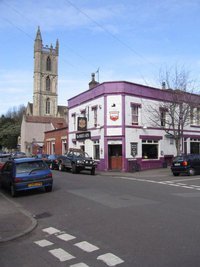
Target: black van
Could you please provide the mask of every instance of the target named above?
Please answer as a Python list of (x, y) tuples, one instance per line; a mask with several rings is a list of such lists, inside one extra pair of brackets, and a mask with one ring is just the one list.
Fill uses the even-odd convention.
[(183, 155), (175, 157), (172, 163), (171, 170), (174, 176), (178, 176), (180, 174), (184, 173), (191, 176), (192, 175), (196, 175), (194, 174), (200, 173), (200, 154), (186, 154), (188, 155)]

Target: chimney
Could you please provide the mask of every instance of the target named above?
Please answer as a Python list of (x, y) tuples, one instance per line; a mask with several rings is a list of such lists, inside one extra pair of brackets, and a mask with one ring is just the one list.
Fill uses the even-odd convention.
[(91, 75), (92, 79), (90, 83), (89, 84), (89, 89), (91, 89), (95, 87), (100, 83), (96, 81), (95, 80), (95, 73), (92, 73)]
[(162, 82), (162, 89), (166, 89), (166, 83), (164, 82)]

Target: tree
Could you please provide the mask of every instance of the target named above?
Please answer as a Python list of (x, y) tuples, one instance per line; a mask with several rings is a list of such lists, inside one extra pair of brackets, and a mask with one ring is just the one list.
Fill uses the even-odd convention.
[(18, 136), (20, 136), (20, 132), (22, 119), (23, 113), (25, 109), (26, 108), (22, 105), (17, 108), (15, 107), (9, 110), (6, 114), (7, 115), (2, 115), (0, 119), (0, 148), (2, 149), (3, 147), (9, 149), (16, 149), (17, 147), (18, 140)]
[(184, 131), (189, 124), (194, 123), (200, 124), (200, 111), (199, 107), (200, 103), (200, 97), (193, 93), (193, 86), (194, 82), (190, 80), (189, 76), (189, 72), (186, 72), (183, 68), (179, 69), (176, 67), (172, 69), (160, 72), (160, 81), (162, 85), (162, 89), (164, 90), (164, 96), (163, 101), (159, 103), (154, 105), (150, 105), (148, 109), (151, 113), (151, 117), (149, 118), (153, 124), (157, 126), (162, 127), (165, 132), (175, 140), (175, 144), (178, 156), (182, 152), (183, 148), (183, 137)]

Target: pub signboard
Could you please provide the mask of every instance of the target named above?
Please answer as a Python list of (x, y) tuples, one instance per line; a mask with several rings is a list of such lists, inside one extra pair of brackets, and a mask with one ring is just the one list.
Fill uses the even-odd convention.
[(91, 133), (89, 132), (82, 132), (80, 133), (76, 133), (76, 139), (77, 141), (80, 140), (90, 139), (91, 137)]

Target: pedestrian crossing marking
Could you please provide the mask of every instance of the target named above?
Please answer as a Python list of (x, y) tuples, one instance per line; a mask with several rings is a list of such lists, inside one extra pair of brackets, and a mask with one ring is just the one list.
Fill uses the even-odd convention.
[(44, 240), (35, 241), (34, 243), (40, 246), (40, 247), (44, 247), (49, 246), (55, 244), (47, 240), (43, 239)]
[(89, 267), (87, 264), (83, 263), (79, 263), (75, 264), (69, 266), (71, 267)]
[(60, 230), (57, 229), (53, 227), (50, 227), (43, 229), (43, 232), (45, 232), (51, 235), (53, 234), (60, 233)]
[(84, 251), (88, 252), (92, 252), (100, 249), (96, 246), (94, 245), (93, 245), (86, 241), (81, 241), (83, 242), (80, 242), (73, 245), (76, 246), (83, 250)]
[(70, 260), (75, 258), (75, 257), (61, 248), (59, 248), (57, 249), (49, 250), (50, 253), (57, 258), (62, 262)]
[(107, 264), (109, 266), (115, 266), (124, 262), (123, 260), (111, 253), (107, 253), (102, 255), (101, 255), (97, 257), (97, 260), (100, 260)]
[(66, 233), (65, 234), (57, 235), (58, 238), (65, 241), (69, 241), (75, 239), (76, 237)]

